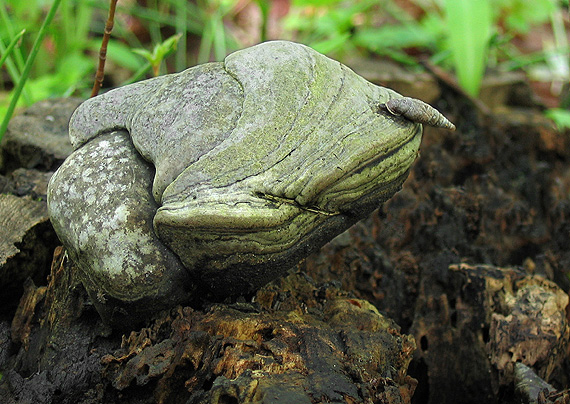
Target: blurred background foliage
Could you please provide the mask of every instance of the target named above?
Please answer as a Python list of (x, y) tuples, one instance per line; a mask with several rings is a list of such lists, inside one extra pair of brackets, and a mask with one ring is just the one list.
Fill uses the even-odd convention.
[[(563, 122), (568, 101), (561, 98), (570, 77), (568, 0), (229, 0), (118, 0), (114, 31), (107, 52), (106, 87), (114, 87), (156, 75), (179, 71), (199, 63), (222, 60), (229, 52), (270, 39), (286, 39), (301, 42), (334, 58), (389, 58), (413, 71), (422, 69), (421, 60), (453, 73), (467, 94), (477, 97), (485, 72), (523, 70), (530, 80), (548, 83), (556, 112), (552, 115)], [(73, 95), (87, 97), (92, 84), (109, 4), (100, 0), (0, 0), (0, 117), (5, 117), (15, 87), (20, 80), (26, 81), (17, 105), (27, 106), (41, 99)], [(24, 67), (39, 34), (46, 36), (38, 43), (37, 56), (28, 73)], [(41, 34), (40, 29), (51, 9), (57, 8), (54, 18)]]

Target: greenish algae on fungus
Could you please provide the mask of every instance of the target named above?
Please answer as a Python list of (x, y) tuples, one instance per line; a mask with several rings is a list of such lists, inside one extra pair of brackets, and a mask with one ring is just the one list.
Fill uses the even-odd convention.
[(383, 203), (401, 188), (420, 147), (422, 125), (385, 108), (387, 101), (403, 98), (392, 90), (369, 83), (347, 67), (301, 44), (275, 40), (230, 54), (223, 63), (210, 63), (120, 88), (84, 102), (74, 113), (68, 130), (75, 151), (50, 180), (48, 195), (49, 212), (55, 229), (73, 261), (78, 265), (85, 285), (105, 321), (114, 324), (134, 323), (155, 311), (203, 295), (222, 297), (250, 292), (277, 277)]

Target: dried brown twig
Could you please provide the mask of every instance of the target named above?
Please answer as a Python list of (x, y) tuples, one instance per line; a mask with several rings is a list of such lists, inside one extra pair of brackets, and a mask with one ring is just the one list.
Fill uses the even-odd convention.
[(116, 8), (117, 0), (110, 0), (110, 5), (108, 18), (105, 26), (103, 38), (101, 46), (99, 53), (99, 63), (95, 79), (94, 85), (92, 90), (91, 97), (97, 96), (100, 88), (101, 88), (104, 77), (104, 70), (107, 52), (107, 48), (110, 37), (114, 24), (114, 17)]
[(471, 103), (483, 116), (488, 117), (492, 116), (492, 111), (479, 99), (468, 94), (457, 82), (457, 81), (441, 68), (431, 63), (426, 59), (420, 61), (420, 64), (431, 74), (438, 80), (446, 84), (446, 85), (465, 98), (469, 100)]

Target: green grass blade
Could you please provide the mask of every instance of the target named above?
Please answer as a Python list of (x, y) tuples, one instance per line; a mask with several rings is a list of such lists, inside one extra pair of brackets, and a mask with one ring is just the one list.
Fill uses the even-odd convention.
[(152, 65), (147, 61), (147, 62), (133, 74), (133, 76), (126, 81), (120, 84), (123, 86), (134, 83), (144, 78), (146, 73), (152, 69)]
[(225, 30), (223, 21), (223, 17), (218, 10), (213, 17), (214, 29), (213, 28), (214, 40), (213, 42), (215, 59), (217, 61), (221, 61), (227, 56), (226, 37)]
[[(10, 37), (14, 37), (16, 34), (16, 29), (9, 16), (4, 5), (0, 9), (0, 17), (9, 36)], [(25, 62), (21, 52), (15, 52), (15, 61), (17, 65), (19, 71), (23, 71), (24, 64)]]
[(198, 55), (198, 63), (204, 63), (209, 61), (214, 41), (213, 30), (212, 32), (213, 24), (211, 19), (210, 19), (205, 21), (205, 25), (204, 29), (202, 33)]
[(459, 83), (470, 95), (477, 96), (479, 91), (487, 62), (487, 54), (492, 25), (492, 17), (490, 0), (445, 0), (446, 17), (450, 47), (453, 53), (455, 68)]
[(3, 53), (1, 58), (0, 59), (0, 68), (1, 68), (6, 60), (13, 50), (17, 44), (19, 40), (24, 34), (27, 31), (24, 29), (18, 33), (11, 41)]
[(570, 129), (570, 111), (565, 109), (559, 108), (552, 108), (545, 111), (545, 115), (549, 118), (554, 121), (560, 131), (561, 130)]
[[(24, 63), (21, 51), (18, 50), (13, 52), (14, 58), (8, 57), (5, 62), (7, 70), (13, 82), (16, 83), (20, 80), (20, 71), (23, 71)], [(4, 5), (0, 5), (0, 17), (10, 37), (14, 37), (16, 34), (15, 29), (5, 9)], [(27, 104), (31, 103), (32, 97), (25, 88), (23, 94), (23, 98)], [(0, 52), (5, 53), (6, 49), (1, 39), (0, 42)]]
[(28, 77), (35, 59), (40, 49), (41, 44), (49, 26), (62, 0), (54, 0), (54, 1), (48, 13), (45, 18), (30, 52), (19, 80), (13, 92), (10, 104), (0, 127), (0, 141), (1, 141), (6, 131), (8, 124), (17, 104), (19, 97), (22, 92), (23, 88)]
[(179, 43), (176, 52), (175, 61), (175, 65), (176, 71), (180, 71), (184, 70), (187, 66), (186, 54), (187, 50), (187, 37), (186, 33), (188, 30), (187, 6), (188, 0), (175, 0), (175, 7), (176, 13), (175, 22), (176, 32), (180, 33), (182, 34), (179, 40)]

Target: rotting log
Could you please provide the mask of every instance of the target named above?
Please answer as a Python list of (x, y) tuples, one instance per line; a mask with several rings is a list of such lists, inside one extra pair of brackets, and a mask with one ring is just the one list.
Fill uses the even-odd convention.
[(381, 314), (369, 303), (341, 290), (334, 283), (316, 284), (302, 273), (294, 273), (261, 289), (250, 302), (218, 303), (199, 310), (181, 306), (161, 313), (145, 327), (127, 335), (109, 334), (100, 321), (77, 277), (77, 269), (66, 257), (62, 249), (57, 249), (48, 286), (38, 288), (29, 282), (12, 325), (13, 350), (19, 352), (10, 359), (10, 367), (0, 384), (0, 397), (8, 402), (52, 403), (55, 398), (79, 403), (170, 402), (209, 403), (262, 401), (266, 403), (316, 403), (326, 401), (354, 403), (410, 403), (416, 383), (406, 372), (415, 348), (414, 338), (401, 333), (394, 322)]
[(52, 170), (58, 167), (68, 155), (73, 151), (67, 135), (68, 122), (72, 112), (78, 106), (82, 100), (77, 98), (65, 98), (61, 99), (40, 101), (29, 108), (23, 113), (14, 117), (11, 121), (2, 143), (0, 158), (0, 165), (6, 173), (17, 168), (36, 168), (44, 170)]
[(2, 291), (0, 295), (0, 304), (2, 308), (2, 313), (10, 313), (14, 309), (13, 304), (23, 292), (22, 285), (27, 278), (32, 278), (37, 282), (43, 280), (48, 272), (52, 251), (55, 246), (56, 236), (48, 220), (46, 203), (27, 197), (20, 197), (9, 194), (0, 194), (0, 287)]

